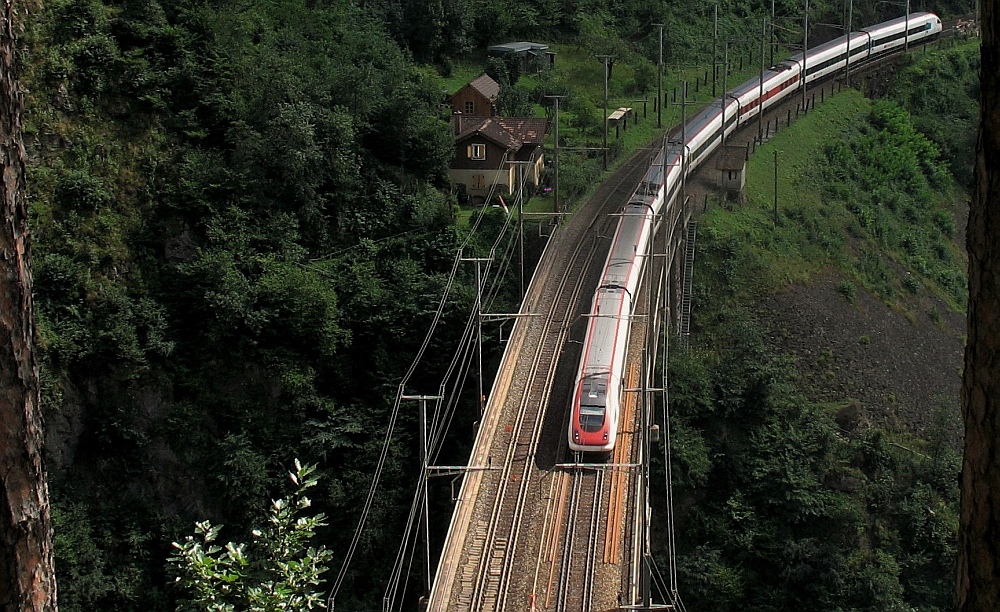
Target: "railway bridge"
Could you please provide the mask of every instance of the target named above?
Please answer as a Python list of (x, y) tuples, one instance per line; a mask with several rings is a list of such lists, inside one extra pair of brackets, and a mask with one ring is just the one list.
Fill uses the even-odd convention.
[[(566, 441), (570, 398), (586, 326), (587, 313), (616, 224), (616, 214), (633, 194), (661, 142), (634, 154), (583, 207), (552, 233), (528, 288), (488, 399), (427, 601), (421, 607), (436, 612), (485, 612), (499, 610), (563, 611), (679, 609), (675, 566), (655, 569), (650, 552), (649, 460), (654, 453), (668, 455), (669, 429), (665, 413), (654, 415), (655, 394), (664, 392), (665, 380), (655, 381), (653, 366), (669, 349), (664, 328), (686, 330), (696, 231), (692, 217), (707, 192), (717, 188), (713, 156), (690, 178), (682, 196), (665, 206), (657, 222), (635, 315), (631, 316), (631, 335), (617, 448), (607, 463), (584, 463), (569, 453)], [(837, 78), (816, 85), (804, 110), (797, 96), (768, 110), (762, 123), (751, 122), (729, 137), (727, 144), (747, 147), (747, 152), (841, 87)], [(670, 602), (652, 604), (651, 585), (654, 581)], [(667, 526), (668, 544), (673, 547), (672, 524)]]
[(652, 422), (649, 377), (656, 350), (643, 351), (647, 334), (656, 337), (669, 312), (677, 312), (688, 213), (679, 202), (664, 209), (652, 258), (657, 266), (647, 266), (644, 307), (632, 318), (632, 344), (622, 419), (616, 452), (606, 465), (572, 462), (566, 441), (568, 406), (586, 326), (586, 317), (617, 222), (614, 212), (623, 208), (649, 166), (654, 151), (650, 149), (640, 151), (550, 238), (526, 294), (487, 403), (467, 473), (460, 491), (427, 607), (434, 611), (541, 610), (614, 610), (622, 603), (640, 601), (642, 557), (649, 549), (644, 509), (648, 475), (644, 469), (652, 447), (647, 433)]

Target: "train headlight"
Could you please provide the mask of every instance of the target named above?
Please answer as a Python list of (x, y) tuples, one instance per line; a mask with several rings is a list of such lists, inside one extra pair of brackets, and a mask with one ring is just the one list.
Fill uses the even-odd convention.
[(606, 442), (608, 439), (608, 434), (606, 431), (603, 435), (603, 440)]
[(573, 435), (575, 441), (578, 441), (580, 437), (580, 435), (578, 430), (574, 430)]

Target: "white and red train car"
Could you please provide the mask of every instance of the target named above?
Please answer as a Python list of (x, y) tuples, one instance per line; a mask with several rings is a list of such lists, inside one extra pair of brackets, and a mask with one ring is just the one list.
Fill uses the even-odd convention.
[[(614, 449), (618, 427), (622, 382), (632, 313), (654, 220), (665, 204), (671, 205), (680, 189), (683, 169), (689, 172), (708, 157), (722, 141), (723, 128), (727, 135), (763, 111), (812, 82), (844, 68), (899, 50), (907, 44), (937, 36), (942, 30), (941, 19), (931, 13), (915, 13), (851, 33), (793, 56), (734, 89), (693, 117), (685, 126), (684, 143), (670, 151), (662, 151), (655, 156), (641, 183), (622, 211), (592, 304), (581, 358), (574, 386), (568, 436), (571, 451), (606, 455)], [(682, 151), (687, 153), (687, 164), (682, 164)]]
[(570, 429), (570, 448), (575, 451), (610, 452), (615, 446), (618, 422), (622, 367), (625, 360), (631, 316), (639, 286), (639, 277), (651, 230), (656, 203), (664, 201), (662, 165), (653, 164), (639, 187), (622, 212), (591, 308), (581, 362), (575, 387), (573, 407), (573, 425)]

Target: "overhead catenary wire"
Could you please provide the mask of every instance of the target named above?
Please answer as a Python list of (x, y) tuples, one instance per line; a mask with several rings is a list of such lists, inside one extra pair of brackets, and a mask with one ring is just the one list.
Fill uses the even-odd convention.
[[(366, 499), (362, 509), (358, 524), (337, 577), (331, 589), (328, 599), (328, 606), (332, 611), (338, 593), (343, 584), (364, 530), (385, 465), (392, 437), (401, 406), (405, 388), (420, 364), (441, 319), (458, 274), (463, 252), (468, 246), (478, 230), (487, 210), (484, 206), (475, 217), (469, 232), (457, 252), (443, 292), (430, 326), (422, 343), (398, 387), (395, 401), (390, 414), (385, 436)], [(499, 173), (496, 173), (488, 197), (492, 197), (497, 188)], [(506, 151), (499, 162), (498, 170), (508, 163)], [(505, 234), (510, 225), (509, 215), (503, 230), (498, 236), (497, 241)], [(435, 441), (434, 446), (439, 449), (444, 435), (440, 433)], [(411, 531), (411, 526), (416, 519), (412, 517), (407, 522), (407, 532)], [(456, 350), (456, 356), (462, 352), (462, 346)], [(440, 420), (437, 415), (439, 411), (435, 409), (435, 420)], [(408, 536), (404, 535), (404, 547)], [(422, 474), (421, 479), (426, 478), (426, 474)]]
[[(430, 326), (422, 343), (398, 387), (395, 401), (391, 411), (382, 447), (366, 500), (362, 510), (360, 519), (340, 570), (332, 588), (328, 600), (329, 607), (333, 610), (333, 605), (361, 537), (379, 483), (402, 400), (404, 389), (420, 363), (426, 351), (442, 317), (456, 279), (460, 265), (462, 249), (467, 246), (479, 226), (484, 215), (484, 211), (480, 211), (454, 259), (448, 279)], [(500, 168), (506, 163), (507, 156), (505, 152), (500, 162)], [(496, 188), (496, 180), (491, 187), (491, 194)]]
[[(431, 422), (431, 434), (428, 440), (428, 454), (430, 462), (435, 462), (443, 445), (444, 438), (454, 415), (471, 367), (475, 335), (473, 331), (478, 315), (474, 310), (469, 317), (459, 346), (439, 387), (439, 398), (448, 398), (442, 407), (440, 399)], [(386, 588), (384, 603), (387, 610), (394, 610), (398, 599), (405, 594), (405, 586), (400, 587), (401, 581), (405, 585), (410, 573), (404, 570), (403, 563), (407, 557), (412, 558), (418, 543), (412, 536), (416, 522), (419, 520), (419, 509), (423, 507), (428, 473), (421, 474), (412, 499), (411, 510), (404, 536), (401, 540), (396, 561)], [(509, 224), (505, 224), (491, 250), (491, 261), (495, 260), (495, 252), (499, 242), (508, 232)], [(449, 383), (452, 387), (448, 393)]]
[[(436, 462), (456, 410), (471, 368), (474, 338), (473, 329), (480, 313), (475, 311), (470, 312), (460, 343), (438, 388), (438, 396), (444, 400), (437, 400), (437, 407), (431, 420), (431, 434), (428, 438), (428, 456), (430, 462)], [(385, 592), (384, 603), (387, 610), (393, 610), (398, 598), (405, 594), (405, 586), (400, 589), (400, 583), (408, 580), (409, 572), (403, 572), (402, 564), (409, 546), (411, 560), (417, 544), (416, 539), (409, 537), (414, 531), (414, 526), (419, 517), (418, 509), (422, 506), (426, 480), (428, 476), (425, 472), (420, 478), (414, 493), (409, 519), (397, 555), (397, 559)], [(486, 302), (491, 306), (502, 285), (502, 279), (510, 268), (509, 264), (513, 254), (514, 238), (510, 230), (512, 226), (512, 215), (508, 214), (491, 247), (488, 259), (486, 276), (493, 279)], [(497, 260), (501, 261), (499, 274), (489, 274)], [(506, 238), (507, 244), (502, 256), (497, 257), (497, 252)], [(522, 190), (527, 179), (524, 174), (517, 189)], [(448, 393), (449, 383), (452, 389)]]

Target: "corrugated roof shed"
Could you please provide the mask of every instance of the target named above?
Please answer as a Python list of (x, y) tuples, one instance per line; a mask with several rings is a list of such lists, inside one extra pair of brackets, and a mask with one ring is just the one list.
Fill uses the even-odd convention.
[(495, 53), (505, 53), (542, 52), (548, 50), (548, 45), (544, 44), (524, 41), (513, 42), (495, 45), (488, 47), (488, 52)]

